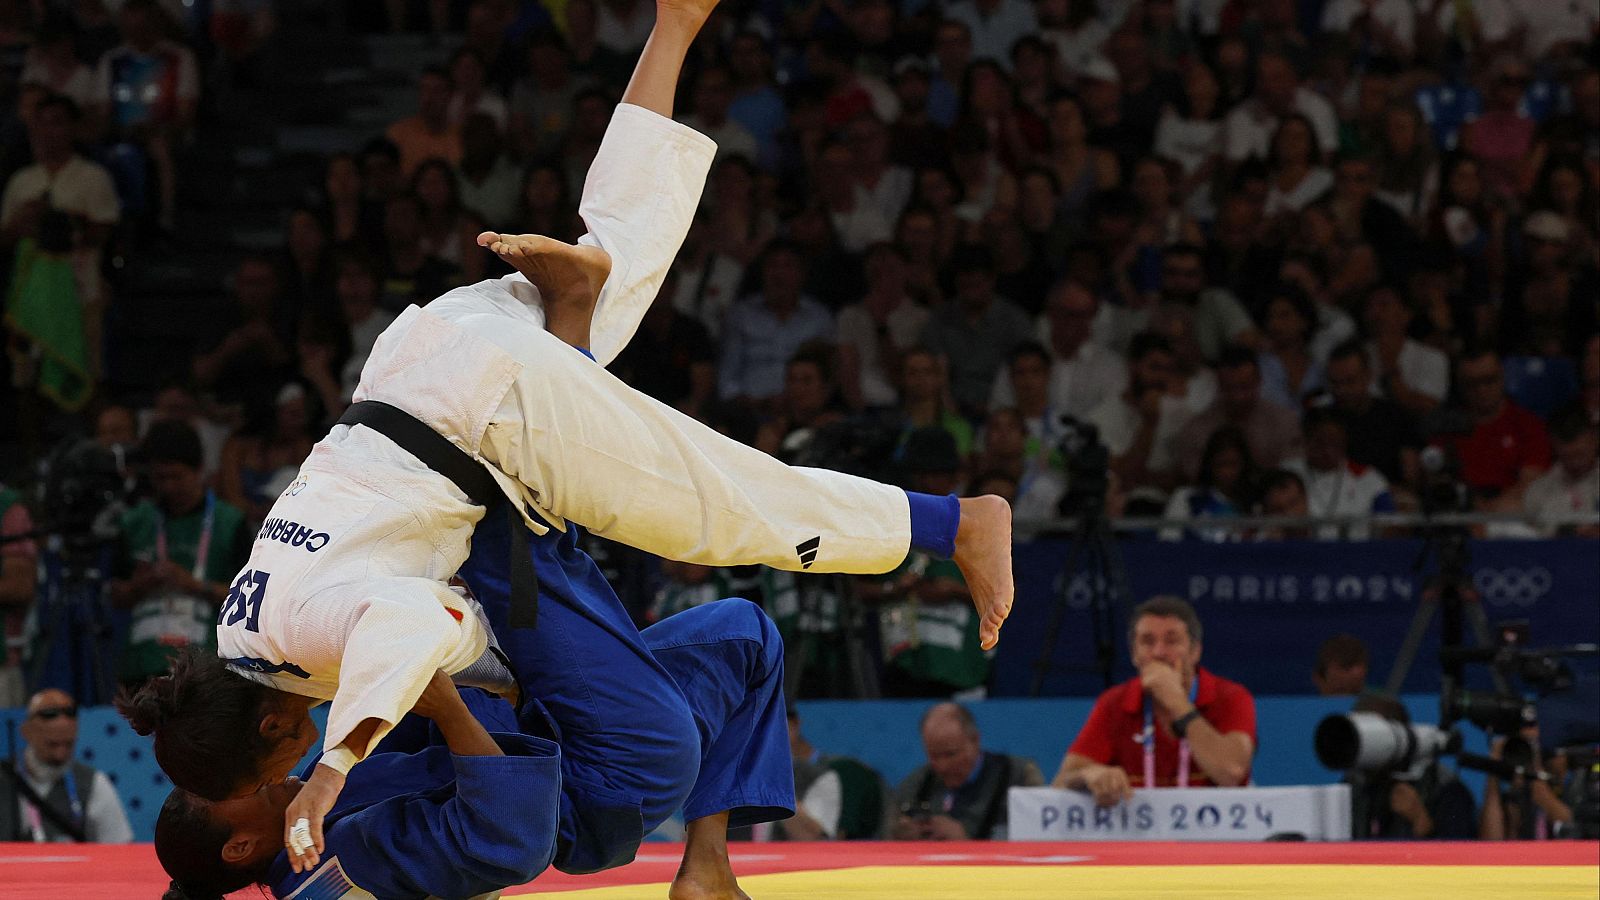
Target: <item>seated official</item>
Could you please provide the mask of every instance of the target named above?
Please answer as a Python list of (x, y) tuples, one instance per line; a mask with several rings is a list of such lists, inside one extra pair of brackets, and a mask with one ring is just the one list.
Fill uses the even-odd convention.
[(932, 706), (924, 715), (920, 730), (929, 763), (912, 772), (897, 788), (894, 798), (895, 817), (890, 836), (896, 840), (981, 840), (1004, 839), (1007, 826), (1007, 794), (1010, 787), (1042, 785), (1042, 774), (1032, 760), (981, 750), (981, 735), (969, 709), (948, 701)]
[(1110, 806), (1130, 798), (1134, 787), (1168, 787), (1237, 786), (1247, 784), (1256, 743), (1256, 717), (1253, 697), (1243, 686), (1200, 668), (1202, 628), (1192, 605), (1177, 597), (1157, 596), (1135, 608), (1129, 638), (1137, 677), (1103, 692), (1065, 758), (1052, 786), (1090, 791), (1100, 806)]

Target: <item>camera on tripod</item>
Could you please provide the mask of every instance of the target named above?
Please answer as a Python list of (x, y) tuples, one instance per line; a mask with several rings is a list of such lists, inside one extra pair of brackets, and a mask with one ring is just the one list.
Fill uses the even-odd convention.
[(1062, 515), (1069, 516), (1097, 513), (1103, 509), (1109, 484), (1110, 451), (1100, 437), (1097, 426), (1063, 413), (1057, 419), (1060, 435), (1055, 446), (1064, 463), (1068, 486), (1058, 508)]
[(124, 473), (125, 461), (119, 452), (102, 447), (91, 440), (83, 439), (64, 443), (40, 462), (38, 473), (37, 508), (45, 513), (39, 532), (50, 538), (56, 538), (65, 552), (83, 551), (117, 540), (118, 524), (132, 492), (132, 485)]

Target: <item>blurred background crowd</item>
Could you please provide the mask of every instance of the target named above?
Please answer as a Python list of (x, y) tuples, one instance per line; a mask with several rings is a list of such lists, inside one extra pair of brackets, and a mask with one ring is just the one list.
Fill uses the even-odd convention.
[[(719, 143), (701, 211), (659, 300), (613, 371), (643, 391), (788, 462), (846, 469), (927, 491), (1007, 495), (1031, 531), (1092, 511), (1171, 540), (1369, 539), (1393, 531), (1367, 517), (1414, 510), (1515, 513), (1495, 534), (1596, 534), (1600, 405), (1600, 45), (1593, 2), (1484, 0), (724, 0), (690, 57), (678, 117)], [(0, 420), (4, 573), (0, 587), (12, 673), (30, 650), (26, 630), (42, 537), (66, 535), (65, 583), (107, 581), (126, 649), (106, 668), (129, 680), (160, 671), (172, 642), (206, 641), (214, 610), (276, 495), (349, 399), (373, 340), (403, 307), (507, 270), (473, 242), (481, 229), (577, 238), (582, 180), (654, 17), (651, 0), (0, 0), (0, 264), (7, 290)], [(914, 554), (900, 572), (860, 583), (659, 563), (620, 548), (600, 548), (615, 584), (642, 622), (733, 592), (759, 597), (808, 656), (849, 652), (836, 635), (843, 595), (867, 597), (887, 693), (936, 697), (983, 686), (987, 670), (958, 571)], [(837, 666), (809, 666), (799, 696), (851, 693)], [(138, 484), (120, 513), (104, 515), (97, 478)], [(1244, 529), (1217, 524), (1256, 514), (1288, 518)]]

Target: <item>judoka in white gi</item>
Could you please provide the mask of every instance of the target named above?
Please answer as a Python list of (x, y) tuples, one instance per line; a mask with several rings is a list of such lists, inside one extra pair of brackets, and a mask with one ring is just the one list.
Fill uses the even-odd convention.
[[(715, 146), (668, 118), (678, 67), (715, 0), (659, 0), (657, 25), (591, 171), (580, 211), (591, 231), (576, 249), (544, 239), (486, 235), (481, 241), (518, 267), (520, 275), (452, 291), (423, 309), (409, 309), (379, 338), (355, 398), (396, 406), (484, 465), (536, 533), (577, 525), (664, 557), (716, 565), (764, 564), (790, 570), (875, 573), (898, 566), (912, 545), (955, 557), (974, 592), (985, 646), (993, 646), (1012, 599), (1009, 508), (997, 497), (960, 500), (922, 496), (838, 473), (785, 467), (630, 389), (601, 369), (630, 339), (686, 232)], [(154, 727), (157, 758), (176, 784), (213, 799), (239, 796), (281, 781), (315, 737), (302, 697), (332, 701), (321, 762), (286, 812), (285, 840), (297, 819), (308, 820), (315, 849), (294, 861), (295, 869), (315, 865), (323, 848), (321, 826), (351, 767), (401, 719), (439, 668), (465, 681), (504, 683), (476, 609), (446, 585), (463, 560), (485, 507), (407, 449), (372, 428), (339, 426), (316, 447), (297, 480), (276, 503), (219, 620), (219, 653), (266, 694), (238, 691), (233, 703), (171, 701)], [(570, 345), (589, 346), (593, 361)]]

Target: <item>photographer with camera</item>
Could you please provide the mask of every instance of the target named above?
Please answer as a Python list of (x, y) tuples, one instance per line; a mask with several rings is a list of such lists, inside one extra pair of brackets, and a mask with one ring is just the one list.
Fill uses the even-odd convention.
[(1575, 821), (1574, 811), (1559, 794), (1567, 774), (1567, 759), (1563, 753), (1540, 753), (1537, 728), (1525, 728), (1517, 736), (1495, 739), (1491, 751), (1491, 757), (1516, 768), (1517, 772), (1504, 782), (1493, 773), (1486, 780), (1483, 806), (1479, 826), (1479, 837), (1484, 840), (1537, 840), (1570, 835)]
[(897, 840), (1003, 840), (1008, 826), (1007, 794), (1010, 787), (1030, 787), (1044, 784), (1038, 766), (1029, 759), (982, 750), (980, 732), (970, 710), (958, 703), (944, 702), (927, 709), (919, 727), (928, 762), (911, 773), (895, 790), (892, 807), (898, 810), (891, 827), (890, 838)]
[(124, 682), (139, 683), (166, 672), (175, 651), (192, 644), (213, 646), (218, 606), (227, 595), (230, 581), (247, 560), (253, 536), (246, 527), (243, 511), (216, 496), (203, 482), (201, 441), (193, 429), (180, 421), (154, 423), (139, 449), (154, 495), (128, 511), (120, 522), (120, 552), (123, 576), (111, 582), (112, 603), (131, 611), (132, 618), (120, 673)]
[[(1474, 840), (1478, 835), (1478, 811), (1470, 791), (1459, 781), (1453, 770), (1438, 761), (1436, 753), (1422, 753), (1401, 761), (1402, 770), (1380, 767), (1375, 770), (1352, 768), (1345, 777), (1352, 788), (1354, 838), (1359, 839), (1422, 840)], [(1405, 728), (1411, 728), (1409, 714), (1401, 703), (1388, 696), (1367, 693), (1353, 707), (1353, 713), (1374, 713)]]

